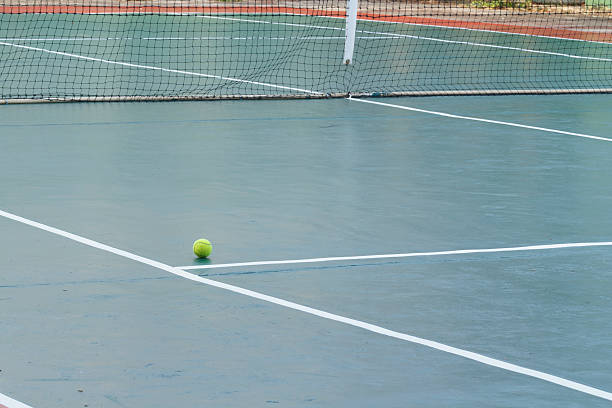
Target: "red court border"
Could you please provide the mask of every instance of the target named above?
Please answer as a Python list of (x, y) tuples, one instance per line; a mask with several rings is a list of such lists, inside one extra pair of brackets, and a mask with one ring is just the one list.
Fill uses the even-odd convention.
[[(174, 7), (152, 6), (97, 6), (75, 5), (17, 5), (13, 6), (0, 6), (0, 14), (116, 14), (120, 13), (131, 14), (159, 14), (182, 13), (221, 14), (292, 14), (310, 16), (338, 17), (345, 18), (345, 11), (287, 7), (253, 6), (178, 6)], [(432, 18), (388, 15), (371, 13), (359, 13), (358, 18), (364, 20), (415, 24), (445, 27), (493, 31), (498, 32), (578, 40), (605, 42), (612, 43), (612, 33), (591, 32), (566, 29), (472, 21), (464, 21)]]

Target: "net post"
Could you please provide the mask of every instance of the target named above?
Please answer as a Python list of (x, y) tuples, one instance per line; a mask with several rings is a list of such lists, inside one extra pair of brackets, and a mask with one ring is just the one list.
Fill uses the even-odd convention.
[(354, 49), (356, 28), (358, 5), (358, 0), (347, 0), (347, 11), (345, 33), (345, 44), (343, 62), (346, 66), (347, 65), (351, 64), (353, 60), (353, 53)]

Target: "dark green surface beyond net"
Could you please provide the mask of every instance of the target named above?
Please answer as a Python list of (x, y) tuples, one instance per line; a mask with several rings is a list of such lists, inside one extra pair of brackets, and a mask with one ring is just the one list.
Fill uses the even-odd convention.
[(587, 4), (556, 1), (546, 4), (523, 0), (518, 2), (480, 0), (461, 2), (363, 0), (359, 2), (352, 64), (344, 65), (347, 4), (333, 0), (303, 1), (186, 2), (148, 1), (81, 3), (42, 2), (24, 3), (0, 0), (0, 97), (5, 103), (32, 100), (127, 100), (289, 97), (318, 97), (354, 95), (408, 95), (603, 92), (612, 91), (612, 3), (608, 0)]

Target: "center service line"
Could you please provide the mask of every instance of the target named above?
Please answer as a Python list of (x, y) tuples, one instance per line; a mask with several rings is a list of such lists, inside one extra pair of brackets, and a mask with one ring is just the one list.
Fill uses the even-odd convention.
[(64, 237), (88, 246), (108, 252), (163, 270), (180, 277), (261, 300), (267, 302), (359, 328), (375, 333), (421, 345), (488, 365), (535, 378), (607, 400), (612, 401), (612, 393), (583, 384), (535, 370), (513, 364), (430, 340), (417, 337), (388, 329), (358, 320), (334, 314), (257, 292), (205, 278), (153, 260), (119, 249), (31, 220), (0, 210), (0, 216)]

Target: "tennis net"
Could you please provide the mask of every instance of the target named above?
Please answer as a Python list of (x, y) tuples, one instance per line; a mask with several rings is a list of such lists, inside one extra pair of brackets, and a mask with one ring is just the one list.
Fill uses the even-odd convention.
[(612, 0), (483, 0), (311, 0), (175, 1), (171, 0), (93, 1), (86, 2), (0, 0), (0, 98), (3, 102), (261, 98), (312, 98), (354, 95), (423, 95), (612, 92)]

